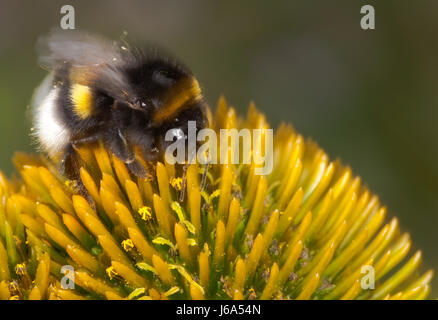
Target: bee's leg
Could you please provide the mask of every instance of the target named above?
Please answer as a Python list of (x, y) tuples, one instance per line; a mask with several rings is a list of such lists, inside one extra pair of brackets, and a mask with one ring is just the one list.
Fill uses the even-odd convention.
[(147, 171), (141, 163), (136, 159), (135, 158), (133, 162), (127, 163), (126, 164), (129, 170), (136, 176), (140, 178), (145, 178), (148, 176), (148, 172)]
[(127, 138), (130, 142), (138, 147), (143, 157), (146, 161), (155, 162), (159, 159), (159, 151), (155, 144), (154, 138), (155, 132), (151, 130), (145, 131), (132, 130), (128, 129), (127, 132)]
[(60, 171), (66, 178), (75, 182), (75, 186), (79, 194), (83, 196), (89, 203), (95, 209), (95, 204), (91, 196), (88, 192), (83, 183), (80, 176), (80, 169), (81, 165), (79, 155), (76, 151), (79, 146), (94, 143), (99, 140), (101, 136), (97, 134), (94, 134), (83, 137), (74, 139), (66, 148), (64, 151)]
[(74, 149), (73, 144), (69, 144), (65, 149), (60, 163), (60, 167), (59, 169), (62, 175), (68, 179), (71, 180), (76, 180), (80, 177), (79, 170), (79, 165), (78, 161), (77, 156)]
[(80, 162), (74, 147), (72, 142), (64, 151), (60, 166), (60, 171), (62, 175), (66, 177), (66, 178), (75, 182), (75, 187), (80, 195), (84, 197), (93, 208), (96, 208), (93, 200), (82, 182), (80, 175)]
[(116, 129), (110, 136), (107, 136), (106, 142), (110, 150), (122, 161), (126, 164), (128, 168), (135, 176), (143, 178), (147, 176), (147, 171), (136, 158), (132, 147), (129, 143), (120, 129)]
[(96, 142), (101, 138), (100, 135), (95, 134), (86, 137), (73, 140), (71, 143), (74, 149), (75, 149), (81, 146), (82, 145), (95, 143)]

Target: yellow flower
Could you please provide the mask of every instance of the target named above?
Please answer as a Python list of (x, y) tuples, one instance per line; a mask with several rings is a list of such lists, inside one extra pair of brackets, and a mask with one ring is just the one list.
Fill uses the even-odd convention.
[[(41, 156), (32, 156), (20, 153), (15, 156), (14, 163), (22, 178), (8, 179), (0, 172), (0, 299), (210, 299), (425, 299), (429, 292), (433, 270), (420, 273), (421, 251), (410, 253), (411, 245), (409, 234), (401, 232), (397, 218), (387, 219), (386, 209), (349, 169), (330, 159), (313, 141), (306, 140), (289, 125), (283, 124), (276, 131), (274, 139), (274, 170), (266, 176), (255, 175), (256, 164), (198, 166), (194, 164), (184, 166), (156, 163), (150, 177), (143, 179), (133, 177), (123, 163), (101, 146), (80, 148), (78, 152), (82, 160), (81, 178), (95, 205), (90, 204), (61, 177), (53, 165)], [(212, 128), (269, 128), (264, 116), (251, 105), (246, 119), (237, 117), (234, 110), (221, 98), (215, 115), (208, 114)], [(61, 281), (65, 264), (74, 267), (75, 290), (63, 289)]]

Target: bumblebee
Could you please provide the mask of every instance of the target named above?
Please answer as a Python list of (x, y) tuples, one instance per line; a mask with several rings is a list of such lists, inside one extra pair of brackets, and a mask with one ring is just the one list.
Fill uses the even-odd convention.
[(136, 146), (146, 161), (155, 162), (163, 156), (166, 147), (171, 143), (165, 141), (165, 135), (168, 130), (182, 130), (184, 136), (175, 134), (176, 139), (186, 139), (189, 121), (196, 121), (197, 131), (206, 126), (206, 104), (198, 82), (191, 71), (173, 58), (155, 49), (141, 50), (126, 43), (120, 43), (83, 33), (66, 31), (54, 32), (39, 41), (40, 57), (40, 64), (50, 72), (35, 92), (32, 105), (33, 115), (33, 132), (41, 147), (51, 159), (59, 164), (61, 173), (68, 179), (79, 181), (80, 159), (76, 149), (85, 144), (100, 142), (117, 157), (125, 163), (133, 175), (143, 177), (148, 173), (136, 157)]

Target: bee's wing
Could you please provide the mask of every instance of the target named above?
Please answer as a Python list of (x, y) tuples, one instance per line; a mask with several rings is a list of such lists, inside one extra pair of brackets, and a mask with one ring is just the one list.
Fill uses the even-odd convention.
[(131, 89), (125, 75), (122, 71), (121, 67), (131, 63), (135, 57), (129, 50), (123, 50), (120, 45), (97, 36), (75, 31), (58, 31), (51, 33), (46, 37), (40, 39), (38, 43), (39, 59), (39, 63), (45, 68), (54, 71), (66, 64), (71, 67), (71, 71), (68, 76), (74, 82), (86, 85), (92, 85), (98, 88), (114, 98), (128, 102), (136, 101), (134, 95)]
[(53, 31), (48, 36), (40, 39), (38, 43), (38, 47), (40, 55), (40, 63), (45, 66), (51, 69), (55, 68), (60, 64), (66, 62), (70, 63), (74, 66), (79, 67), (85, 67), (96, 66), (105, 63), (111, 63), (113, 58), (120, 58), (120, 52), (112, 42), (97, 36), (75, 31)]

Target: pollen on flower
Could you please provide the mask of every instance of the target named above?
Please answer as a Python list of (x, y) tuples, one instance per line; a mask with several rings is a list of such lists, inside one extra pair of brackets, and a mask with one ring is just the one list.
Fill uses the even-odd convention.
[(147, 206), (143, 206), (138, 210), (138, 214), (140, 215), (142, 220), (147, 221), (151, 220), (152, 218), (152, 210), (151, 208)]
[(134, 244), (132, 240), (130, 239), (126, 239), (124, 240), (123, 240), (121, 244), (125, 251), (128, 251), (134, 248)]
[(111, 266), (105, 269), (106, 273), (110, 279), (111, 280), (115, 279), (114, 278), (119, 276), (119, 275), (116, 271), (113, 266)]
[(18, 296), (20, 291), (17, 283), (14, 279), (13, 281), (10, 281), (8, 285), (8, 289), (12, 295), (16, 295)]
[(178, 178), (171, 178), (170, 183), (175, 190), (180, 191), (182, 189), (183, 179), (180, 177), (176, 177)]
[(252, 300), (256, 299), (257, 295), (254, 288), (252, 286), (248, 291), (248, 300)]
[(25, 264), (17, 264), (15, 267), (15, 271), (17, 275), (25, 275), (26, 273), (26, 268)]

